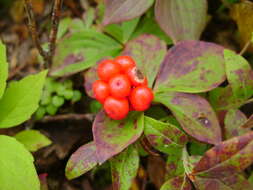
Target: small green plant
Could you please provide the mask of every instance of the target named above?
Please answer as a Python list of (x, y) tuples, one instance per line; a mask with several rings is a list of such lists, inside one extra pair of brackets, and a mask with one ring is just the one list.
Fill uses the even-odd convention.
[(53, 115), (55, 115), (59, 109), (63, 106), (65, 102), (69, 101), (70, 103), (74, 103), (78, 102), (81, 98), (82, 95), (80, 91), (76, 90), (73, 89), (73, 84), (71, 80), (66, 80), (62, 82), (58, 82), (53, 78), (47, 77), (49, 78), (46, 78), (45, 84), (41, 98), (39, 107), (35, 114), (35, 118), (38, 120), (42, 119), (46, 114)]

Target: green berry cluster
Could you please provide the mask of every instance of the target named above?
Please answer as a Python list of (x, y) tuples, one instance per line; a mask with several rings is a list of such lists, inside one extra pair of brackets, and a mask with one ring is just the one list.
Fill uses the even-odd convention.
[(78, 102), (81, 98), (82, 95), (80, 91), (76, 90), (73, 89), (73, 82), (70, 80), (66, 80), (63, 82), (59, 82), (52, 78), (48, 77), (46, 80), (44, 89), (41, 98), (39, 107), (35, 114), (35, 118), (38, 120), (42, 119), (46, 114), (53, 115), (55, 115), (59, 109), (59, 108), (63, 106), (66, 101), (70, 101), (72, 103)]

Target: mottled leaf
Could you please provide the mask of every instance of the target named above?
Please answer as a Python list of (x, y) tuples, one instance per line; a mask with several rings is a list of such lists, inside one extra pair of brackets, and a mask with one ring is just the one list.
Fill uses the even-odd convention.
[(65, 171), (65, 174), (68, 179), (73, 179), (80, 176), (90, 170), (97, 165), (96, 148), (94, 141), (89, 143), (82, 146), (75, 152), (72, 155), (68, 161), (67, 164)]
[(232, 174), (232, 173), (226, 177), (222, 178), (208, 178), (196, 177), (194, 181), (194, 183), (196, 186), (198, 190), (241, 190), (239, 189), (248, 190), (252, 190), (253, 186), (242, 176), (244, 175), (236, 174)]
[(212, 177), (223, 178), (230, 175), (233, 173), (239, 172), (243, 170), (253, 163), (253, 132), (246, 133), (247, 134), (227, 140), (213, 147), (213, 148), (206, 152), (202, 159), (199, 162), (194, 169), (193, 174), (206, 177)]
[(51, 144), (52, 142), (49, 138), (44, 135), (37, 130), (23, 130), (15, 135), (14, 137), (27, 148), (28, 151), (34, 152), (40, 149), (41, 148), (45, 147)]
[(149, 85), (151, 88), (156, 76), (158, 71), (166, 53), (167, 48), (166, 47), (166, 43), (162, 41), (158, 38), (152, 35), (143, 35), (133, 40), (128, 42), (122, 54), (132, 56), (133, 58), (137, 63), (138, 67), (148, 79)]
[(241, 99), (237, 99), (233, 96), (233, 92), (231, 86), (229, 85), (225, 87), (218, 87), (211, 91), (210, 90), (209, 97), (209, 101), (212, 106), (215, 110), (222, 110), (237, 109), (242, 105), (246, 102), (245, 101)]
[(223, 54), (223, 47), (215, 44), (206, 42), (198, 41), (184, 41), (179, 43), (170, 49), (167, 54), (160, 68), (157, 78), (155, 86), (155, 92), (162, 91), (174, 91), (196, 93), (209, 91), (215, 88), (221, 84), (225, 79), (225, 70)]
[(106, 116), (102, 110), (96, 117), (93, 126), (93, 135), (96, 147), (97, 158), (99, 163), (103, 163), (108, 159), (124, 150), (128, 146), (137, 140), (141, 135), (143, 131), (144, 125), (144, 118), (142, 113), (134, 112), (130, 112), (127, 118), (123, 120), (119, 121), (113, 120)]
[(148, 9), (151, 7), (154, 2), (154, 0), (105, 0), (105, 13), (103, 23), (105, 25), (127, 21), (140, 16)]
[(179, 0), (157, 0), (156, 2), (155, 11), (156, 19), (163, 30), (173, 39), (174, 43), (184, 40), (198, 40), (206, 24), (207, 18), (207, 0), (189, 0), (185, 1)]
[(7, 53), (6, 50), (5, 46), (1, 41), (0, 39), (0, 100), (5, 90), (7, 77), (8, 77), (8, 66), (6, 54)]
[(248, 63), (246, 59), (232, 51), (228, 50), (224, 50), (225, 68), (228, 81), (230, 83), (232, 90), (234, 98), (237, 99), (246, 100), (253, 95), (253, 71)]
[(229, 110), (226, 114), (224, 122), (226, 133), (225, 132), (227, 140), (228, 139), (233, 137), (242, 135), (247, 132), (249, 132), (249, 129), (246, 129), (242, 128), (242, 125), (247, 121), (247, 117), (239, 110), (233, 109), (231, 110)]
[(132, 180), (136, 177), (139, 166), (139, 157), (138, 152), (133, 146), (129, 146), (128, 148), (110, 160), (112, 177), (113, 189), (116, 190), (127, 190), (131, 187), (132, 183)]
[(4, 95), (0, 101), (0, 128), (7, 128), (16, 126), (22, 123), (30, 118), (32, 114), (36, 111), (39, 105), (39, 102), (42, 91), (47, 73), (47, 71), (43, 71), (35, 75), (31, 75), (19, 81), (11, 82), (9, 86), (6, 90)]
[(184, 147), (184, 146), (187, 142), (187, 137), (183, 132), (173, 125), (169, 123), (164, 123), (149, 117), (145, 117), (144, 122), (144, 132), (146, 137), (152, 146), (153, 146), (158, 150), (167, 154), (171, 153), (171, 146), (176, 148), (179, 149)]
[(190, 135), (201, 141), (212, 144), (218, 144), (221, 140), (221, 132), (219, 124), (216, 116), (214, 112), (209, 104), (205, 99), (198, 95), (182, 93), (169, 92), (167, 93), (159, 93), (155, 95), (155, 101), (163, 104), (169, 108), (177, 119), (185, 131)]
[(96, 62), (104, 57), (109, 56), (113, 56), (117, 55), (122, 48), (120, 44), (111, 38), (103, 34), (92, 29), (83, 29), (83, 30), (72, 33), (63, 38), (58, 44), (56, 49), (56, 53), (54, 57), (52, 69), (53, 70), (49, 73), (53, 76), (60, 76), (73, 74), (84, 70), (96, 64)]
[(160, 190), (192, 190), (192, 186), (190, 182), (189, 181), (186, 176), (180, 176), (173, 178), (169, 180), (164, 183)]
[(0, 135), (0, 146), (1, 144), (0, 151), (0, 190), (39, 190), (40, 188), (39, 180), (36, 171), (35, 167), (33, 163), (34, 159), (31, 153), (27, 151), (25, 147), (14, 138), (2, 135)]

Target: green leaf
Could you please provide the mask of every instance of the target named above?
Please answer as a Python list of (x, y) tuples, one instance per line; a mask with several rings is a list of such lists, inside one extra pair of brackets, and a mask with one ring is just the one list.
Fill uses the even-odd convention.
[(67, 165), (65, 171), (66, 176), (69, 180), (78, 177), (87, 172), (97, 165), (96, 151), (96, 147), (94, 142), (93, 141), (80, 147), (77, 151), (73, 153), (67, 163)]
[(105, 162), (106, 160), (119, 153), (123, 150), (128, 146), (136, 141), (141, 135), (143, 131), (144, 125), (144, 120), (143, 113), (137, 112), (130, 112), (127, 118), (119, 121), (113, 120), (106, 116), (102, 110), (96, 117), (93, 126), (93, 137), (95, 142), (98, 162), (101, 163)]
[(212, 144), (216, 144), (221, 142), (221, 131), (218, 120), (215, 113), (209, 104), (205, 99), (200, 96), (194, 94), (178, 93), (169, 92), (167, 93), (160, 93), (155, 95), (155, 101), (163, 104), (168, 107), (186, 132), (200, 141)]
[(137, 0), (139, 1), (133, 0), (106, 0), (105, 3), (105, 13), (103, 23), (105, 25), (118, 23), (122, 22), (127, 21), (140, 16), (144, 13), (153, 5), (154, 1), (155, 0)]
[(253, 71), (248, 63), (246, 59), (245, 59), (241, 56), (230, 50), (225, 49), (224, 51), (225, 67), (227, 78), (230, 85), (231, 85), (234, 99), (245, 101), (246, 100), (253, 95)]
[(144, 133), (146, 137), (149, 141), (152, 146), (158, 150), (167, 154), (171, 154), (171, 147), (175, 147), (178, 149), (183, 148), (185, 144), (186, 144), (188, 139), (186, 135), (183, 132), (173, 125), (169, 123), (164, 123), (146, 116), (144, 119)]
[(137, 18), (126, 22), (124, 22), (120, 24), (115, 24), (107, 25), (104, 29), (104, 31), (116, 39), (120, 42), (122, 43), (126, 43), (129, 39), (134, 31), (139, 21), (139, 18)]
[(14, 136), (16, 139), (26, 147), (26, 149), (32, 152), (34, 152), (40, 149), (41, 148), (45, 147), (51, 144), (52, 143), (51, 140), (37, 130), (23, 130)]
[(40, 185), (38, 177), (33, 163), (34, 160), (31, 154), (26, 150), (24, 146), (15, 139), (11, 137), (0, 135), (0, 146), (1, 144), (0, 153), (0, 189), (5, 190), (40, 190)]
[(145, 16), (139, 23), (137, 27), (135, 32), (133, 34), (131, 38), (133, 39), (141, 35), (146, 34), (151, 34), (156, 36), (160, 39), (164, 41), (169, 45), (172, 44), (172, 40), (168, 37), (166, 33), (162, 31), (160, 27), (157, 23), (154, 18), (148, 15), (145, 15)]
[(193, 93), (197, 93), (209, 91), (217, 87), (226, 79), (225, 72), (224, 60), (223, 55), (223, 47), (215, 44), (206, 42), (189, 40), (181, 42), (170, 48), (160, 68), (155, 85), (155, 91), (158, 92), (173, 91)]
[(128, 148), (118, 155), (110, 160), (112, 177), (113, 189), (122, 190), (129, 190), (132, 184), (133, 179), (136, 177), (139, 166), (139, 157), (138, 152), (132, 145), (128, 147)]
[(68, 35), (59, 42), (56, 50), (56, 54), (53, 61), (53, 68), (50, 74), (53, 76), (61, 76), (73, 74), (84, 70), (96, 64), (96, 62), (104, 57), (109, 56), (114, 56), (118, 54), (122, 47), (120, 44), (111, 38), (99, 32), (94, 29), (83, 29), (78, 31), (72, 33), (72, 34)]
[(29, 76), (17, 82), (12, 82), (7, 89), (3, 97), (0, 101), (0, 128), (7, 128), (16, 126), (22, 123), (30, 118), (33, 113), (37, 110), (39, 102), (41, 96), (44, 83), (47, 73), (47, 71), (44, 71), (38, 74)]
[(122, 54), (131, 56), (136, 62), (138, 67), (143, 74), (148, 78), (149, 87), (152, 87), (152, 85), (155, 79), (163, 59), (164, 59), (167, 49), (165, 42), (161, 41), (160, 39), (155, 36), (151, 35), (142, 35), (137, 38), (132, 40), (127, 43), (124, 50)]
[(207, 18), (207, 0), (189, 0), (185, 1), (179, 0), (157, 0), (156, 2), (155, 11), (156, 19), (161, 27), (173, 40), (175, 44), (180, 41), (187, 40), (198, 40), (206, 24)]
[(8, 65), (6, 55), (6, 50), (5, 46), (1, 41), (0, 39), (0, 100), (1, 98), (2, 97), (5, 90), (7, 77), (8, 77)]
[(192, 188), (192, 186), (190, 182), (186, 176), (180, 176), (173, 178), (169, 180), (164, 183), (160, 190), (191, 190)]

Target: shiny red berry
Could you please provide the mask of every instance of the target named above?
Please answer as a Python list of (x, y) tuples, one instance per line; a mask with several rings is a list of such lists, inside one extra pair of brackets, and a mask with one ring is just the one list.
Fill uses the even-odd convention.
[(147, 79), (137, 67), (133, 67), (129, 69), (128, 68), (127, 75), (133, 86), (138, 86), (143, 85), (147, 86), (148, 82), (147, 83)]
[(107, 83), (101, 80), (98, 80), (94, 82), (92, 86), (93, 93), (96, 99), (101, 103), (103, 103), (105, 100), (109, 95), (109, 87)]
[(110, 96), (105, 100), (104, 105), (104, 109), (108, 116), (113, 119), (115, 120), (119, 120), (124, 119), (127, 115), (129, 111), (129, 104), (127, 98), (117, 99), (111, 96)]
[(126, 75), (122, 74), (118, 74), (116, 75), (110, 79), (109, 84), (108, 82), (110, 93), (111, 95), (116, 98), (125, 98), (123, 97), (129, 96), (131, 89), (131, 84), (128, 77)]
[(118, 63), (121, 67), (121, 71), (125, 72), (129, 69), (135, 66), (136, 66), (136, 64), (134, 60), (129, 56), (119, 56), (115, 58), (114, 61)]
[(132, 106), (134, 110), (139, 111), (144, 111), (149, 108), (151, 103), (153, 99), (153, 93), (151, 89), (146, 86), (139, 86), (135, 88), (131, 92), (129, 100), (130, 99), (131, 106)]
[(108, 80), (117, 74), (120, 73), (121, 67), (120, 65), (112, 60), (105, 60), (101, 62), (98, 66), (97, 72), (100, 79), (106, 81), (110, 81)]

